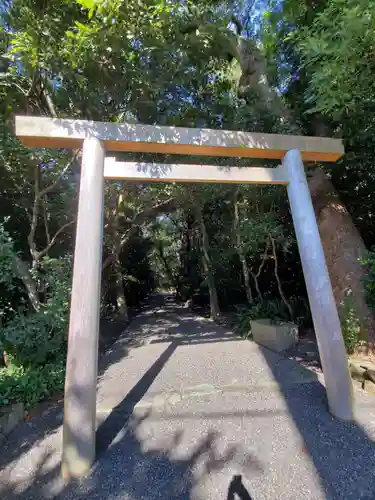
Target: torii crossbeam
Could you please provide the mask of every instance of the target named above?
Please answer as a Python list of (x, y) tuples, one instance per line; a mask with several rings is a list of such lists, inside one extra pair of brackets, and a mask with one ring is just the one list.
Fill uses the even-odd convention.
[[(62, 465), (65, 478), (82, 476), (90, 470), (95, 457), (96, 394), (102, 247), (104, 178), (134, 180), (139, 181), (253, 183), (286, 184), (323, 370), (330, 412), (338, 418), (349, 421), (353, 419), (352, 387), (341, 329), (317, 224), (302, 161), (335, 161), (345, 153), (342, 141), (337, 139), (267, 134), (231, 131), (155, 126), (123, 123), (123, 124), (17, 116), (16, 121), (16, 134), (24, 144), (31, 147), (62, 148), (83, 148), (75, 249), (64, 404), (64, 423)], [(276, 159), (282, 160), (282, 165), (276, 168), (244, 167), (221, 167), (205, 165), (153, 164), (130, 162), (118, 162), (113, 158), (105, 158), (107, 151), (124, 151)]]

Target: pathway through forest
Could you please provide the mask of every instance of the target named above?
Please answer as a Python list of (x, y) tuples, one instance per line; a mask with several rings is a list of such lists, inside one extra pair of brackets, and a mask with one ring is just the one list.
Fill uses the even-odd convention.
[(231, 332), (176, 305), (170, 295), (154, 297), (101, 360), (98, 387), (98, 405), (97, 460), (90, 475), (78, 484), (64, 486), (59, 475), (62, 411), (61, 404), (53, 405), (40, 416), (20, 425), (0, 452), (0, 499), (40, 499), (57, 497), (63, 500), (80, 499), (120, 499), (129, 500), (168, 499), (221, 500), (239, 498), (243, 500), (276, 500), (375, 499), (375, 398), (366, 394), (357, 392), (357, 423), (349, 424), (333, 419), (327, 412), (324, 389), (317, 374), (284, 357), (237, 337)]

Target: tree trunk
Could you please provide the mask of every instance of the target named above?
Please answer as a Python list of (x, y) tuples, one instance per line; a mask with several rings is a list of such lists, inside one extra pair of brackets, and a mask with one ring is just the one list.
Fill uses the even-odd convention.
[(374, 317), (367, 304), (362, 281), (366, 274), (366, 269), (361, 264), (361, 260), (366, 252), (366, 247), (349, 213), (340, 199), (332, 184), (320, 168), (313, 168), (309, 177), (308, 182), (313, 202), (314, 209), (318, 224), (336, 303), (340, 313), (343, 309), (343, 302), (346, 295), (350, 291), (352, 304), (361, 324), (361, 335), (364, 340), (375, 343), (375, 326)]
[(123, 246), (120, 233), (119, 232), (119, 220), (121, 207), (124, 199), (120, 193), (116, 201), (116, 206), (114, 215), (113, 226), (113, 268), (115, 272), (116, 294), (116, 303), (118, 320), (119, 319), (128, 323), (129, 318), (128, 313), (128, 309), (125, 294), (122, 271), (121, 267), (120, 256)]
[(128, 309), (125, 294), (123, 282), (123, 278), (121, 270), (121, 264), (118, 257), (120, 256), (116, 255), (114, 263), (115, 274), (116, 292), (116, 304), (118, 319), (123, 321), (128, 322), (129, 318), (128, 313)]
[(113, 251), (114, 253), (114, 258), (113, 267), (115, 272), (116, 294), (116, 303), (117, 313), (118, 319), (128, 323), (129, 318), (128, 313), (128, 309), (126, 300), (122, 274), (120, 258), (121, 246), (121, 239), (118, 233), (117, 229), (115, 229), (116, 233), (115, 232), (114, 238), (115, 242)]
[(269, 236), (272, 246), (272, 257), (274, 261), (274, 273), (278, 288), (279, 294), (281, 298), (288, 310), (290, 317), (291, 320), (295, 319), (294, 318), (293, 310), (291, 306), (284, 293), (279, 275), (278, 270), (278, 260), (276, 251), (276, 247), (274, 239), (270, 233)]
[(209, 242), (205, 224), (202, 213), (199, 214), (199, 219), (201, 234), (202, 259), (204, 272), (206, 276), (209, 291), (210, 305), (210, 315), (212, 319), (216, 319), (220, 317), (220, 310), (218, 300), (217, 291), (215, 283), (211, 260), (209, 254)]
[[(167, 212), (174, 209), (176, 205), (176, 201), (173, 197), (169, 199), (161, 202), (153, 206), (145, 208), (142, 212), (138, 213), (129, 223), (129, 228), (124, 236), (120, 238), (120, 250), (124, 251), (131, 241), (131, 239), (137, 232), (140, 226), (143, 222), (149, 218), (154, 217), (160, 214), (160, 213)], [(103, 272), (113, 261), (116, 255), (112, 252), (107, 257), (104, 261), (102, 265)], [(115, 218), (119, 215), (114, 214)], [(115, 221), (115, 224), (118, 224), (118, 221)]]
[(157, 242), (157, 248), (160, 260), (162, 262), (165, 269), (165, 272), (168, 279), (169, 283), (170, 286), (176, 288), (176, 284), (174, 278), (173, 273), (170, 267), (167, 259), (164, 254), (163, 244), (161, 241)]
[(40, 310), (40, 302), (37, 288), (37, 284), (31, 275), (27, 264), (20, 258), (16, 255), (13, 255), (12, 264), (13, 271), (19, 279), (21, 279), (27, 291), (28, 297), (32, 306), (36, 312)]
[(245, 289), (247, 300), (250, 306), (253, 302), (253, 298), (250, 282), (250, 276), (245, 253), (244, 253), (242, 245), (241, 236), (239, 230), (239, 217), (238, 188), (235, 192), (234, 205), (234, 229), (236, 241), (236, 247), (239, 258), (241, 263)]
[(180, 300), (186, 300), (192, 298), (191, 281), (192, 266), (191, 263), (191, 253), (193, 245), (192, 236), (193, 228), (195, 221), (193, 216), (191, 213), (187, 212), (185, 219), (185, 224), (181, 233), (181, 246), (179, 251), (180, 269), (177, 275), (177, 280), (176, 284), (177, 292), (176, 296)]
[(252, 274), (252, 278), (253, 276), (254, 283), (258, 297), (259, 301), (263, 301), (263, 297), (261, 292), (260, 289), (259, 285), (258, 278), (257, 274), (253, 273)]
[(263, 297), (261, 292), (260, 290), (259, 283), (258, 279), (262, 271), (266, 261), (268, 257), (269, 242), (269, 238), (267, 237), (266, 239), (265, 246), (261, 262), (256, 273), (251, 273), (254, 280), (255, 287), (260, 301), (263, 301)]

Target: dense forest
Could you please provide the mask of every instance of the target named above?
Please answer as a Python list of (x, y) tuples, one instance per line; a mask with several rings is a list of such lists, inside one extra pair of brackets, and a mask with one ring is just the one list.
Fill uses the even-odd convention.
[[(347, 154), (334, 165), (306, 164), (310, 189), (348, 350), (360, 343), (374, 343), (375, 259), (370, 250), (375, 243), (375, 201), (372, 193), (375, 171), (375, 4), (369, 0), (245, 0), (241, 1), (191, 0), (8, 0), (0, 8), (0, 180), (1, 184), (0, 256), (0, 348), (2, 355), (0, 374), (0, 406), (16, 399), (31, 405), (63, 386), (81, 151), (25, 149), (14, 135), (15, 114), (92, 120), (335, 137), (343, 138)], [(311, 321), (301, 266), (284, 187), (204, 184), (151, 184), (105, 181), (105, 199), (101, 319), (124, 327), (135, 309), (155, 289), (173, 290), (177, 299), (207, 311), (215, 321), (235, 310), (239, 331), (248, 333), (248, 318), (265, 315), (309, 325)], [(118, 157), (145, 161), (246, 166), (249, 160), (128, 153)], [(257, 159), (251, 165), (267, 163)]]

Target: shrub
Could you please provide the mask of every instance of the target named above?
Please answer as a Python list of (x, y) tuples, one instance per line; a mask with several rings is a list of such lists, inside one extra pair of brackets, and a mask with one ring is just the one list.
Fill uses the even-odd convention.
[(4, 224), (7, 220), (0, 222), (0, 325), (5, 324), (14, 317), (20, 304), (26, 305), (26, 296), (24, 287), (19, 279), (15, 276), (12, 264), (13, 256), (17, 253), (14, 247), (14, 243), (10, 235), (4, 228)]
[(350, 293), (348, 292), (343, 301), (342, 308), (340, 312), (341, 320), (341, 324), (343, 337), (346, 349), (349, 354), (353, 352), (360, 342), (360, 322), (358, 317), (355, 311)]
[(67, 339), (68, 311), (71, 288), (71, 258), (70, 256), (60, 259), (53, 259), (47, 258), (43, 260), (40, 272), (44, 290), (44, 301), (39, 312), (27, 313), (26, 309), (17, 312), (11, 320), (0, 331), (0, 349), (6, 352), (6, 367), (0, 369), (0, 405), (15, 402), (22, 402), (28, 407), (62, 389), (64, 384), (65, 363)]
[(60, 359), (65, 354), (66, 350), (68, 315), (70, 292), (71, 259), (69, 257), (60, 259), (44, 259), (41, 272), (44, 277), (45, 299), (40, 311), (32, 313), (19, 312), (0, 332), (0, 348), (10, 355), (14, 365), (39, 367)]
[(42, 366), (60, 357), (61, 353), (65, 351), (66, 337), (66, 332), (62, 325), (65, 321), (61, 318), (55, 316), (54, 312), (50, 309), (43, 309), (39, 312), (27, 315), (19, 314), (1, 331), (1, 347), (11, 356), (13, 363), (18, 366)]
[[(251, 306), (243, 306), (237, 307), (237, 311), (235, 319), (236, 325), (236, 330), (241, 336), (248, 337), (250, 334), (250, 320), (267, 318), (273, 321), (291, 321), (289, 312), (284, 302), (280, 299), (274, 299), (256, 302)], [(311, 323), (311, 313), (307, 302), (305, 299), (297, 297), (291, 297), (289, 301), (294, 312), (294, 317), (293, 321), (298, 324), (307, 323)]]
[(240, 335), (245, 338), (249, 337), (250, 333), (250, 320), (253, 319), (253, 315), (252, 308), (245, 306), (238, 306), (235, 316), (235, 331)]
[(312, 318), (309, 304), (308, 300), (304, 297), (299, 297), (293, 296), (289, 298), (289, 302), (292, 308), (294, 315), (293, 321), (298, 325), (311, 326), (312, 324)]
[(375, 248), (373, 247), (371, 251), (367, 252), (366, 256), (361, 261), (362, 265), (366, 266), (368, 272), (366, 276), (363, 281), (365, 289), (367, 302), (370, 308), (375, 311)]
[(0, 406), (15, 402), (23, 402), (27, 408), (40, 401), (54, 393), (63, 389), (65, 373), (65, 360), (63, 356), (57, 362), (47, 364), (42, 367), (35, 367), (11, 366), (0, 369)]
[(290, 321), (289, 313), (284, 303), (278, 299), (263, 301), (256, 302), (251, 306), (242, 306), (237, 308), (236, 319), (236, 330), (241, 336), (248, 337), (250, 334), (250, 320), (257, 319), (266, 318), (277, 321)]

